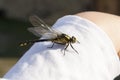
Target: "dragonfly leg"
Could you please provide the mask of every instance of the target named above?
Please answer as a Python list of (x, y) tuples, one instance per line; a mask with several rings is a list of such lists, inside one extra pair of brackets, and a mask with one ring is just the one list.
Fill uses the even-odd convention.
[(52, 45), (53, 46), (47, 47), (49, 48), (53, 48), (54, 44), (54, 41)]
[(64, 52), (64, 56), (65, 54), (65, 52), (69, 45), (69, 43), (65, 45)]
[(77, 51), (77, 49), (76, 51), (70, 42), (70, 45), (74, 51), (78, 54), (79, 54)]

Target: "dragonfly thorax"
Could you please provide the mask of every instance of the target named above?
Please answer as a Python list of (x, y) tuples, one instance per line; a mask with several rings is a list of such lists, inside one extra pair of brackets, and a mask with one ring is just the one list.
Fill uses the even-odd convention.
[(76, 42), (76, 38), (73, 36), (71, 37), (66, 34), (61, 34), (60, 39), (61, 37), (61, 41), (63, 41), (65, 43), (70, 43), (68, 42), (72, 43), (75, 43)]

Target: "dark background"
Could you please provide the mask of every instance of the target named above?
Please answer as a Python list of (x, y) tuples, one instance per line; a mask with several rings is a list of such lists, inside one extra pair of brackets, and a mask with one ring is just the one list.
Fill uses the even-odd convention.
[[(88, 11), (98, 11), (105, 12), (113, 14), (120, 15), (120, 4), (120, 0), (0, 0), (0, 76), (3, 76), (5, 72), (7, 72), (10, 67), (14, 64), (16, 63), (16, 62), (25, 52), (31, 45), (25, 47), (21, 47), (20, 48), (19, 43), (26, 40), (37, 39), (37, 37), (36, 37), (27, 31), (27, 28), (32, 26), (29, 22), (28, 20), (29, 16), (34, 14), (38, 16), (42, 19), (49, 25), (50, 25), (54, 24), (57, 19), (65, 15), (71, 14), (75, 14), (79, 12)], [(118, 79), (115, 80), (120, 80), (120, 78)]]

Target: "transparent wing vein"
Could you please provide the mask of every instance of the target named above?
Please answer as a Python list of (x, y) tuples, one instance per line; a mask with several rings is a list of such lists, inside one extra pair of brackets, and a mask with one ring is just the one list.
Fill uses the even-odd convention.
[(56, 36), (62, 33), (58, 31), (56, 31), (52, 29), (43, 21), (38, 17), (34, 15), (35, 16), (30, 16), (29, 21), (30, 19), (31, 24), (35, 27), (28, 28), (28, 31), (32, 32), (33, 34), (39, 37), (44, 36), (47, 38), (53, 38), (58, 37)]

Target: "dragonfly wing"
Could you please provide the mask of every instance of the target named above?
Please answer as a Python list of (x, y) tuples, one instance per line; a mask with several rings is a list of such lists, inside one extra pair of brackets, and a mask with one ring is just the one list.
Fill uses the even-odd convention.
[(59, 36), (60, 32), (58, 31), (56, 31), (52, 29), (43, 21), (38, 17), (34, 15), (35, 16), (30, 16), (30, 22), (31, 22), (33, 26), (36, 26), (34, 27), (33, 27), (27, 29), (35, 35), (39, 37), (43, 36), (56, 37), (57, 37), (58, 34)]
[(27, 29), (29, 30), (28, 31), (32, 32), (33, 34), (39, 37), (41, 37), (46, 31), (46, 30), (39, 27), (31, 27)]
[(53, 38), (57, 37), (58, 34), (47, 30), (40, 27), (30, 27), (32, 28), (28, 28), (28, 31), (32, 32), (33, 34), (39, 37), (44, 36), (46, 38)]
[(36, 27), (43, 27), (41, 28), (51, 31), (53, 30), (43, 21), (38, 17), (34, 15), (32, 17), (31, 15), (29, 19), (31, 23), (31, 24)]

